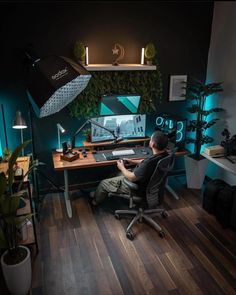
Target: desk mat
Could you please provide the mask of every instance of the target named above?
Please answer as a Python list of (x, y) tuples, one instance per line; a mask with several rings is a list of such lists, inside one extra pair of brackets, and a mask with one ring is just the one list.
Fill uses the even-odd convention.
[[(152, 154), (152, 152), (150, 148), (148, 147), (140, 147), (136, 148), (132, 147), (133, 148), (129, 147), (131, 148), (127, 148), (128, 150), (133, 149), (135, 152), (136, 153), (132, 155), (120, 156), (121, 160), (123, 158), (145, 158)], [(97, 153), (93, 155), (96, 161), (97, 162), (108, 161), (105, 156), (112, 156), (112, 151), (108, 151), (104, 150), (105, 151), (97, 151)], [(115, 149), (118, 150), (126, 150), (123, 148), (119, 148), (121, 149)]]

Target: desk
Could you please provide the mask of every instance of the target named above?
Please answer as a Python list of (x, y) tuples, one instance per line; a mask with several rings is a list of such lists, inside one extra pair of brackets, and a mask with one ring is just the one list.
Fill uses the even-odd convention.
[[(106, 161), (96, 162), (95, 158), (93, 156), (92, 151), (89, 151), (86, 158), (84, 158), (80, 152), (80, 158), (70, 162), (59, 159), (61, 154), (56, 152), (52, 152), (52, 155), (53, 163), (55, 171), (63, 171), (64, 173), (64, 182), (65, 186), (64, 193), (65, 202), (68, 215), (71, 219), (72, 215), (72, 212), (69, 194), (68, 170), (81, 169), (85, 168), (98, 167), (102, 167), (107, 166), (116, 165), (117, 161), (117, 160)], [(183, 156), (189, 153), (187, 150), (176, 152), (176, 156)], [(73, 150), (78, 152), (78, 148)], [(143, 159), (139, 157), (135, 159)], [(173, 193), (173, 189), (172, 192), (170, 193)]]
[[(215, 158), (211, 156), (210, 156), (203, 152), (201, 155), (225, 170), (235, 175), (236, 175), (236, 163), (232, 163), (228, 160), (225, 158)], [(236, 156), (231, 156), (232, 159), (236, 161)]]

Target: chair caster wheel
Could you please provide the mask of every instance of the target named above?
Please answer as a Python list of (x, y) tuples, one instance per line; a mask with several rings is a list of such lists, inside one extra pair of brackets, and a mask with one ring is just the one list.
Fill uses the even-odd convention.
[(132, 241), (134, 238), (134, 237), (133, 233), (129, 231), (130, 232), (126, 232), (126, 237), (130, 240)]
[(168, 215), (166, 211), (163, 211), (161, 214), (162, 217), (164, 218), (168, 217)]
[(116, 213), (114, 214), (116, 215), (114, 215), (117, 220), (120, 220), (120, 215)]
[(165, 232), (164, 231), (160, 231), (159, 234), (160, 237), (163, 238), (165, 237)]

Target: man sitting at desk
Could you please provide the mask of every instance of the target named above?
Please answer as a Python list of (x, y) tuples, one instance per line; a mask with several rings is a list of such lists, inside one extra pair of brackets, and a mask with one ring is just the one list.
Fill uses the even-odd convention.
[(109, 192), (124, 193), (124, 194), (129, 193), (129, 190), (123, 181), (124, 177), (130, 181), (138, 184), (140, 188), (139, 194), (141, 195), (145, 194), (145, 191), (149, 181), (159, 160), (160, 160), (168, 155), (166, 149), (168, 142), (168, 137), (160, 131), (155, 131), (152, 135), (149, 144), (149, 146), (152, 150), (153, 155), (149, 156), (143, 160), (137, 160), (126, 158), (124, 158), (129, 164), (136, 165), (133, 171), (128, 170), (125, 166), (123, 160), (117, 160), (117, 166), (120, 171), (122, 175), (115, 177), (102, 180), (98, 186), (95, 192), (91, 192), (92, 202), (91, 200), (92, 205), (96, 206), (100, 203), (107, 197)]

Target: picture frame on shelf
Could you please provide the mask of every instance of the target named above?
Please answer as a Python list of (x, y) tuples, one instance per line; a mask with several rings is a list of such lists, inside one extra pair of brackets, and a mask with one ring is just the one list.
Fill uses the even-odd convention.
[(172, 101), (184, 101), (185, 99), (186, 89), (183, 89), (184, 85), (183, 82), (187, 82), (187, 75), (170, 75), (169, 90), (169, 99), (167, 99), (171, 102)]

